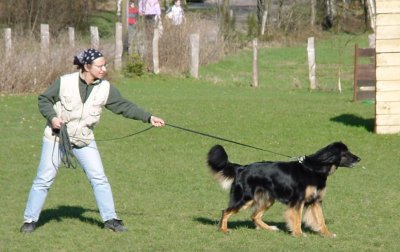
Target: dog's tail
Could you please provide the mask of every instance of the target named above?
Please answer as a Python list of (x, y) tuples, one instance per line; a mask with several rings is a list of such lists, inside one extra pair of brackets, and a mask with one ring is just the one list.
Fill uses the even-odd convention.
[(220, 145), (214, 145), (208, 153), (208, 157), (207, 161), (212, 173), (214, 174), (214, 178), (218, 181), (222, 188), (226, 189), (230, 188), (235, 178), (237, 172), (237, 168), (242, 166), (241, 165), (229, 162), (227, 153), (224, 148)]

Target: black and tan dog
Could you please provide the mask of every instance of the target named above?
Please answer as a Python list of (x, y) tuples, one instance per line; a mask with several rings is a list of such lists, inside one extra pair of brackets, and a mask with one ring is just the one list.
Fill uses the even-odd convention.
[(313, 230), (325, 237), (335, 237), (336, 235), (330, 232), (326, 226), (321, 205), (325, 192), (327, 177), (336, 171), (338, 167), (351, 167), (361, 159), (351, 153), (343, 142), (335, 142), (312, 154), (291, 162), (274, 162), (266, 161), (253, 163), (246, 165), (231, 163), (226, 152), (222, 146), (218, 145), (211, 148), (208, 154), (208, 164), (215, 177), (225, 189), (230, 187), (230, 201), (227, 209), (223, 210), (218, 229), (223, 232), (228, 232), (228, 219), (241, 210), (250, 207), (254, 209), (251, 217), (257, 228), (274, 231), (279, 228), (266, 224), (262, 219), (263, 213), (272, 206), (276, 200), (289, 206), (285, 213), (286, 222), (293, 236), (297, 237), (304, 235), (301, 228), (303, 207), (305, 209), (304, 218), (305, 224)]

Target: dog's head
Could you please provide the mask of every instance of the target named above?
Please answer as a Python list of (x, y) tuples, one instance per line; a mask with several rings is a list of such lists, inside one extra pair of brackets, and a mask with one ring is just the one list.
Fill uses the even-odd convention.
[(316, 172), (324, 174), (331, 174), (339, 167), (348, 167), (348, 168), (352, 167), (362, 159), (350, 152), (348, 148), (344, 143), (340, 142), (335, 142), (316, 152), (316, 153), (306, 157), (305, 162), (304, 161), (306, 167)]

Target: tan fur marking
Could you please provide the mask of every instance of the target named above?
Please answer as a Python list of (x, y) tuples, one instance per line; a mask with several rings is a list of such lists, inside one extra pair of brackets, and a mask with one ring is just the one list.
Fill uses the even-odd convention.
[(337, 166), (333, 165), (332, 164), (330, 171), (329, 170), (329, 175), (331, 175), (337, 170)]
[(309, 186), (306, 188), (305, 195), (305, 200), (308, 201), (308, 200), (316, 197), (317, 195), (317, 190), (316, 186)]

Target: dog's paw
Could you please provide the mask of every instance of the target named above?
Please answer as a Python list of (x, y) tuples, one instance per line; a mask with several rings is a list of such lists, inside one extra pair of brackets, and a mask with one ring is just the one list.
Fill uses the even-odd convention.
[(330, 233), (322, 235), (327, 238), (335, 238), (338, 236), (334, 233)]
[(304, 233), (300, 232), (292, 232), (292, 236), (297, 238), (302, 237), (306, 237), (308, 236)]
[(279, 228), (276, 226), (270, 226), (264, 223), (264, 225), (257, 225), (256, 223), (256, 227), (257, 231), (258, 229), (270, 231), (279, 231)]
[(270, 226), (271, 229), (269, 230), (274, 231), (279, 231), (279, 228), (276, 226)]
[(230, 230), (229, 229), (219, 228), (218, 227), (218, 231), (223, 233), (226, 234), (230, 232)]

